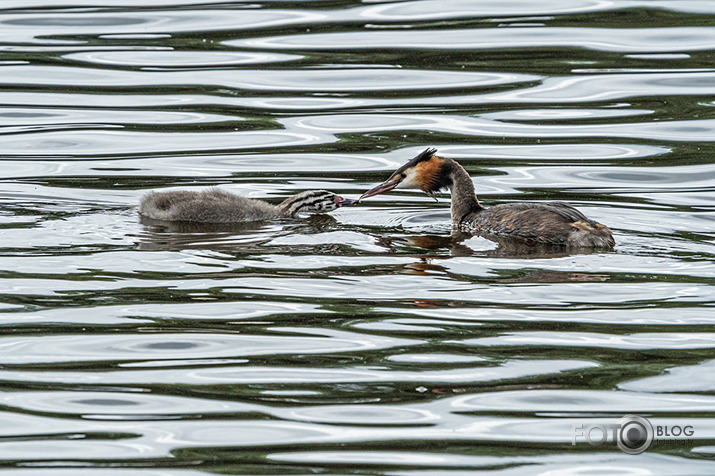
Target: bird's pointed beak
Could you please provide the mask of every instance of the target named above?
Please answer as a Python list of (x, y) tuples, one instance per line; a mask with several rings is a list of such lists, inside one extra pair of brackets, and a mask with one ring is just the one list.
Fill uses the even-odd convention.
[(336, 195), (335, 202), (338, 207), (342, 207), (351, 206), (355, 205), (359, 203), (359, 200), (347, 199), (337, 196)]
[(398, 186), (400, 182), (399, 178), (397, 179), (390, 179), (375, 187), (366, 192), (361, 195), (358, 201), (380, 194), (388, 192), (392, 190)]

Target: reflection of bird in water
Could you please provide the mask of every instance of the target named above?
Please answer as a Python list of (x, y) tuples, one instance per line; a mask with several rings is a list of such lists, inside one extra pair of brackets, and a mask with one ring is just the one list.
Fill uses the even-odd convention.
[(533, 203), (508, 203), (486, 208), (481, 205), (476, 196), (471, 178), (464, 168), (454, 160), (434, 155), (437, 149), (427, 149), (396, 170), (388, 180), (363, 194), (359, 200), (400, 188), (416, 188), (432, 195), (444, 188), (449, 188), (452, 193), (451, 216), (455, 229), (498, 239), (505, 238), (527, 244), (559, 245), (574, 248), (612, 248), (615, 242), (609, 228), (588, 218), (572, 206), (563, 202)]
[(392, 253), (396, 252), (398, 246), (402, 247), (417, 248), (425, 250), (432, 250), (445, 249), (449, 250), (450, 256), (473, 256), (476, 252), (471, 248), (461, 243), (471, 236), (457, 232), (451, 235), (410, 235), (397, 237), (393, 236), (381, 236), (376, 239), (376, 244), (387, 249)]
[(339, 226), (339, 222), (330, 214), (312, 214), (301, 220), (283, 219), (225, 223), (215, 223), (180, 221), (163, 221), (140, 216), (140, 223), (144, 226), (138, 240), (139, 249), (154, 250), (174, 250), (197, 249), (231, 253), (239, 251), (243, 254), (264, 253), (269, 249), (271, 253), (286, 254), (300, 253), (325, 254), (336, 254), (342, 243), (323, 243), (311, 245), (293, 244), (270, 244), (279, 236), (313, 235), (333, 231)]
[[(502, 243), (495, 249), (476, 251), (463, 243), (470, 235), (457, 232), (450, 236), (428, 235), (419, 235), (404, 237), (385, 238), (377, 244), (390, 248), (394, 253), (395, 245), (403, 243), (411, 247), (416, 247), (431, 251), (442, 249), (449, 250), (449, 257), (435, 253), (419, 256), (419, 260), (402, 266), (406, 274), (455, 276), (448, 267), (441, 264), (453, 257), (475, 256), (520, 259), (558, 258), (573, 255), (563, 248), (515, 247), (510, 242)], [(493, 270), (487, 279), (488, 283), (521, 283), (604, 282), (610, 279), (610, 275), (584, 272), (574, 272), (539, 269), (524, 269), (517, 272)], [(579, 254), (590, 254), (591, 250), (579, 250)], [(461, 276), (456, 276), (457, 281), (463, 280)]]
[(187, 191), (152, 192), (144, 196), (140, 202), (139, 211), (141, 215), (155, 220), (209, 223), (232, 223), (258, 221), (269, 219), (294, 217), (301, 213), (324, 213), (332, 211), (340, 207), (354, 204), (357, 201), (345, 199), (331, 192), (323, 190), (302, 192), (287, 199), (277, 205), (258, 200), (250, 199), (217, 189), (211, 189), (199, 192)]
[[(593, 248), (584, 248), (572, 249), (562, 246), (556, 246), (545, 244), (533, 243), (507, 238), (498, 239), (496, 246), (485, 249), (478, 247), (474, 249), (469, 241), (475, 235), (461, 232), (457, 230), (450, 235), (417, 235), (395, 236), (381, 236), (376, 238), (376, 244), (387, 249), (392, 253), (396, 253), (401, 248), (403, 253), (406, 249), (412, 253), (420, 253), (415, 249), (420, 249), (432, 251), (447, 250), (450, 257), (459, 257), (476, 256), (519, 259), (532, 259), (557, 258), (579, 254), (590, 254), (598, 251)], [(430, 254), (429, 257), (445, 258), (440, 252)]]

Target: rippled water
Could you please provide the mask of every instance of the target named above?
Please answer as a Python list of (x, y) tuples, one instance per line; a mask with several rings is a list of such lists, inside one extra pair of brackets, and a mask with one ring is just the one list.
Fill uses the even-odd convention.
[[(715, 3), (708, 1), (527, 1), (280, 2), (252, 3), (191, 0), (4, 0), (0, 9), (0, 315), (0, 470), (42, 475), (110, 474), (189, 475), (208, 473), (249, 474), (715, 474), (715, 355), (714, 268)], [(616, 232), (616, 250), (587, 254), (514, 254), (480, 237), (450, 236), (449, 196), (434, 200), (414, 191), (378, 196), (357, 207), (297, 220), (211, 227), (141, 223), (135, 208), (148, 190), (220, 188), (273, 202), (303, 190), (328, 189), (354, 199), (428, 145), (466, 165), (483, 203), (566, 199)], [(615, 422), (626, 413), (645, 415), (658, 425), (693, 425), (694, 437), (656, 443), (643, 455), (630, 456), (611, 446), (572, 445), (573, 425)]]

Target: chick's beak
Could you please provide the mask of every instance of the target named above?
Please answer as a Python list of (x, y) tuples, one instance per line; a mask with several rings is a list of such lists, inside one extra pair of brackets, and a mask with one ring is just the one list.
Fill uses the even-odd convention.
[(388, 180), (364, 193), (360, 197), (358, 201), (380, 194), (388, 192), (392, 190), (398, 186), (402, 179), (398, 176), (398, 177), (388, 179)]
[(359, 201), (360, 200), (346, 199), (342, 197), (336, 196), (335, 199), (335, 203), (336, 203), (338, 207), (342, 207), (356, 205)]

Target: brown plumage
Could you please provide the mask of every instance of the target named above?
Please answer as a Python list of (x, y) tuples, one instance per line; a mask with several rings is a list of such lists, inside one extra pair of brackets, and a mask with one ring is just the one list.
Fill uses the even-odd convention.
[(451, 215), (454, 227), (460, 230), (489, 237), (514, 239), (526, 243), (556, 245), (578, 248), (598, 248), (611, 249), (615, 244), (611, 230), (607, 227), (588, 218), (569, 204), (562, 202), (532, 203), (508, 203), (485, 208), (478, 202), (470, 176), (462, 166), (452, 159), (436, 156), (436, 149), (427, 149), (396, 170), (388, 180), (363, 194), (359, 200), (398, 188), (417, 188), (431, 195), (447, 187), (452, 193)]
[(250, 199), (217, 189), (209, 189), (201, 192), (190, 191), (151, 192), (143, 197), (140, 203), (139, 214), (155, 220), (209, 223), (231, 223), (255, 221), (279, 218), (293, 217), (301, 213), (326, 213), (340, 207), (354, 204), (357, 201), (345, 199), (331, 192), (323, 190), (302, 192), (287, 199), (277, 205), (258, 200)]

